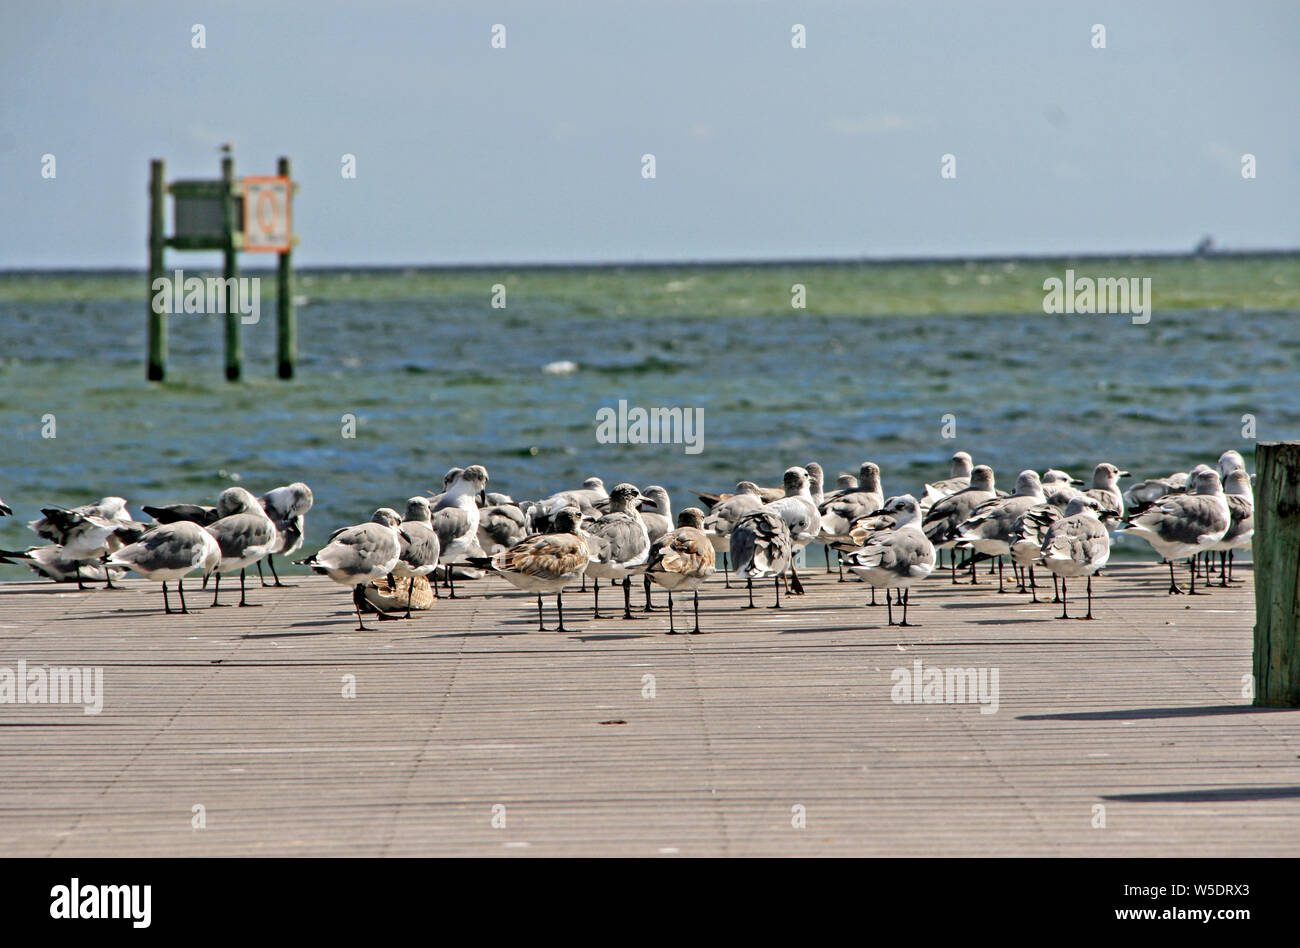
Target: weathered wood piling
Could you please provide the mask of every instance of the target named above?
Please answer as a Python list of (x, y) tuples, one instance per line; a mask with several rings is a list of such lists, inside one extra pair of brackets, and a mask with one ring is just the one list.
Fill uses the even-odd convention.
[(1255, 529), (1253, 540), (1256, 615), (1253, 668), (1256, 706), (1300, 707), (1300, 442), (1261, 442), (1256, 450)]

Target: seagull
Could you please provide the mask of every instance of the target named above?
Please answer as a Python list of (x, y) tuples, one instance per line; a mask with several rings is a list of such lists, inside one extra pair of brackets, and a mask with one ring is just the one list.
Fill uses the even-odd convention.
[(610, 497), (601, 477), (591, 476), (586, 479), (580, 489), (559, 492), (537, 502), (530, 510), (532, 529), (536, 532), (546, 533), (553, 528), (553, 518), (557, 512), (569, 506), (578, 507), (584, 518), (595, 520), (605, 511), (602, 505)]
[(406, 618), (410, 618), (415, 577), (426, 577), (435, 571), (439, 562), (441, 548), (438, 533), (432, 528), (430, 504), (426, 497), (416, 496), (408, 499), (404, 518), (398, 527), (399, 545), (399, 561), (392, 571), (395, 578), (408, 578), (408, 597)]
[(148, 579), (161, 581), (164, 598), (165, 614), (173, 614), (168, 598), (167, 581), (175, 579), (180, 597), (182, 615), (188, 613), (183, 591), (183, 577), (196, 569), (202, 568), (205, 579), (218, 569), (222, 556), (218, 541), (204, 528), (187, 520), (161, 525), (149, 531), (138, 541), (107, 555), (103, 565), (107, 571), (117, 568), (128, 569), (138, 573)]
[(1117, 485), (1118, 479), (1131, 476), (1129, 472), (1120, 470), (1113, 464), (1102, 462), (1097, 465), (1094, 471), (1092, 488), (1084, 491), (1086, 495), (1098, 500), (1103, 514), (1122, 519), (1125, 513), (1124, 497)]
[(203, 526), (207, 526), (219, 519), (221, 515), (215, 506), (191, 504), (173, 504), (156, 506), (145, 504), (142, 508), (143, 512), (152, 517), (160, 524), (167, 524), (179, 522), (190, 522)]
[(1217, 467), (1221, 480), (1226, 487), (1228, 476), (1233, 470), (1245, 470), (1245, 462), (1243, 456), (1235, 450), (1228, 450), (1223, 453), (1218, 460)]
[[(1047, 493), (1046, 502), (1029, 508), (1020, 519), (1017, 527), (1010, 540), (1010, 549), (1013, 566), (1022, 570), (1018, 592), (1030, 591), (1034, 603), (1038, 602), (1036, 593), (1037, 587), (1034, 570), (1041, 562), (1041, 549), (1049, 528), (1065, 516), (1064, 512), (1071, 501), (1084, 495), (1068, 486), (1062, 489)], [(1027, 569), (1029, 580), (1027, 585), (1023, 579), (1023, 573)], [(1053, 574), (1054, 586), (1058, 581), (1057, 576)], [(1058, 592), (1053, 601), (1060, 599)]]
[(1243, 467), (1229, 471), (1223, 487), (1230, 514), (1230, 526), (1223, 537), (1210, 547), (1220, 552), (1220, 586), (1225, 587), (1232, 582), (1231, 575), (1234, 550), (1250, 550), (1254, 531), (1253, 512), (1253, 495), (1249, 476)]
[[(672, 530), (674, 526), (671, 511), (671, 502), (667, 490), (661, 486), (651, 485), (641, 491), (643, 499), (638, 508), (647, 529), (648, 538), (652, 543)], [(647, 574), (644, 578), (645, 603), (643, 611), (653, 611), (650, 589), (651, 577)]]
[[(987, 501), (977, 507), (968, 519), (957, 526), (950, 535), (964, 545), (968, 545), (978, 552), (990, 557), (998, 557), (999, 592), (1004, 592), (1002, 566), (1002, 557), (1010, 553), (1012, 538), (1017, 535), (1019, 521), (1030, 508), (1045, 502), (1042, 486), (1037, 472), (1027, 468), (1018, 475), (1015, 488), (1011, 496)], [(974, 555), (972, 554), (972, 573), (974, 573)]]
[(808, 475), (810, 494), (815, 505), (820, 506), (824, 501), (824, 485), (825, 477), (823, 467), (816, 461), (805, 464), (804, 469)]
[(327, 544), (314, 555), (295, 563), (307, 566), (317, 573), (326, 575), (335, 582), (353, 588), (353, 601), (358, 621), (357, 631), (369, 631), (362, 620), (363, 604), (368, 611), (373, 608), (365, 599), (364, 590), (367, 584), (387, 577), (394, 571), (400, 561), (401, 543), (396, 526), (385, 516), (378, 520), (343, 528), (331, 535)]
[(213, 606), (218, 608), (220, 574), (239, 570), (241, 582), (241, 596), (238, 605), (242, 607), (252, 606), (246, 601), (245, 578), (246, 567), (253, 564), (273, 550), (280, 539), (274, 524), (255, 496), (244, 487), (229, 487), (219, 496), (217, 507), (222, 516), (205, 528), (216, 540), (221, 550), (221, 561), (215, 572)]
[(477, 539), (480, 547), (488, 556), (510, 547), (523, 540), (528, 534), (527, 519), (522, 509), (512, 503), (494, 504), (481, 508)]
[(1187, 472), (1178, 472), (1165, 477), (1149, 478), (1133, 485), (1127, 490), (1123, 492), (1126, 508), (1132, 516), (1141, 513), (1159, 499), (1172, 493), (1184, 493), (1190, 476)]
[(728, 557), (730, 550), (730, 534), (734, 526), (743, 516), (760, 508), (764, 504), (758, 487), (753, 481), (742, 481), (737, 484), (735, 493), (717, 503), (704, 520), (703, 529), (710, 540), (716, 553), (721, 553), (723, 558), (725, 588), (730, 588), (729, 580)]
[[(271, 552), (267, 554), (266, 559), (275, 581), (272, 585), (279, 587), (286, 586), (279, 579), (274, 566), (274, 553), (287, 557), (294, 553), (302, 546), (305, 527), (305, 516), (313, 506), (314, 498), (310, 487), (301, 481), (270, 490), (259, 499), (260, 504), (276, 528), (279, 541)], [(258, 560), (258, 570), (263, 586), (267, 585), (261, 575), (261, 566)]]
[(859, 487), (859, 478), (851, 473), (845, 472), (840, 472), (837, 477), (835, 490), (825, 496), (824, 501), (834, 499), (841, 495), (850, 491), (855, 490)]
[(1041, 561), (1053, 574), (1061, 578), (1062, 619), (1069, 618), (1067, 581), (1069, 577), (1087, 576), (1088, 612), (1084, 619), (1093, 620), (1091, 608), (1091, 576), (1107, 564), (1110, 553), (1110, 539), (1108, 531), (1098, 517), (1107, 510), (1103, 502), (1091, 496), (1072, 499), (1065, 510), (1065, 516), (1048, 527), (1041, 548)]
[[(717, 494), (698, 490), (691, 490), (711, 511), (718, 504), (734, 497), (732, 493)], [(751, 484), (764, 503), (780, 499), (785, 495), (784, 488), (762, 487), (751, 481), (744, 481), (740, 483)]]
[(930, 575), (936, 564), (936, 550), (921, 527), (920, 504), (913, 495), (907, 494), (891, 498), (877, 514), (894, 518), (895, 528), (870, 533), (861, 547), (845, 555), (849, 570), (875, 587), (886, 589), (888, 624), (893, 625), (889, 587), (895, 588), (897, 601), (903, 606), (902, 626), (916, 625), (907, 621), (907, 609), (910, 599), (910, 586)]
[(742, 576), (746, 579), (750, 605), (742, 608), (754, 608), (752, 587), (753, 579), (773, 578), (776, 598), (775, 605), (768, 608), (780, 608), (779, 593), (779, 577), (791, 566), (794, 548), (789, 528), (784, 518), (770, 506), (762, 506), (742, 516), (732, 527), (729, 535), (730, 553), (738, 576)]
[(868, 461), (861, 464), (857, 488), (826, 500), (818, 507), (822, 518), (818, 540), (826, 545), (828, 569), (830, 544), (847, 541), (853, 524), (859, 519), (873, 514), (884, 506), (884, 497), (880, 479), (880, 469), (875, 463)]
[[(948, 549), (952, 551), (957, 542), (954, 532), (981, 504), (997, 498), (992, 467), (980, 464), (971, 471), (968, 486), (934, 502), (925, 513), (920, 527), (937, 550)], [(956, 573), (957, 557), (954, 550), (951, 554), (952, 583), (957, 584)], [(958, 459), (963, 451), (954, 456), (954, 467)], [(978, 582), (972, 572), (972, 582)]]
[[(1193, 493), (1170, 495), (1158, 501), (1146, 511), (1130, 518), (1121, 529), (1145, 540), (1170, 563), (1170, 594), (1181, 594), (1185, 591), (1176, 584), (1173, 560), (1185, 558), (1192, 559), (1198, 554), (1210, 549), (1223, 538), (1231, 524), (1231, 514), (1217, 471), (1208, 469), (1197, 471), (1192, 480)], [(1191, 593), (1195, 595), (1195, 570), (1192, 566)]]
[[(786, 469), (783, 478), (786, 496), (778, 500), (768, 503), (765, 507), (778, 513), (787, 524), (794, 550), (803, 549), (816, 538), (821, 528), (821, 515), (811, 495), (807, 471), (796, 466)], [(790, 593), (796, 595), (802, 595), (804, 591), (792, 561), (790, 568)]]
[(1, 499), (0, 500), (0, 516), (13, 516), (13, 509)]
[(699, 634), (698, 603), (698, 588), (716, 569), (716, 555), (709, 537), (702, 530), (704, 514), (698, 507), (688, 507), (680, 512), (677, 522), (677, 528), (652, 541), (646, 564), (640, 568), (648, 578), (668, 590), (668, 605), (670, 616), (669, 634), (677, 634), (673, 622), (673, 590), (693, 590), (695, 626), (691, 634)]
[(477, 499), (483, 494), (489, 478), (487, 470), (481, 465), (474, 464), (457, 473), (431, 514), (431, 523), (439, 538), (442, 561), (446, 564), (446, 576), (451, 598), (456, 599), (452, 563), (474, 552), (481, 514)]
[(102, 563), (70, 558), (65, 555), (62, 545), (49, 544), (20, 551), (0, 550), (0, 562), (15, 565), (26, 565), (35, 573), (60, 583), (77, 582), (82, 589), (86, 580), (100, 582), (122, 577), (127, 570), (120, 568), (110, 568), (106, 571)]
[[(577, 579), (589, 566), (591, 551), (578, 531), (582, 521), (581, 511), (575, 506), (558, 510), (552, 517), (555, 532), (531, 535), (516, 545), (487, 557), (470, 557), (470, 563), (478, 568), (491, 570), (518, 588), (537, 594), (539, 631), (570, 632), (563, 626), (562, 589)], [(556, 594), (558, 622), (556, 629), (546, 630), (543, 619), (542, 594)]]
[[(54, 507), (42, 509), (43, 517), (27, 524), (37, 535), (62, 547), (62, 555), (69, 560), (80, 560), (88, 564), (100, 562), (104, 556), (139, 538), (143, 525), (137, 525), (126, 510), (126, 501), (119, 497), (104, 497), (99, 502), (68, 509)], [(113, 588), (111, 573), (106, 573), (108, 587)], [(79, 588), (84, 588), (79, 570), (77, 574)]]
[(939, 501), (959, 491), (971, 486), (974, 467), (971, 455), (964, 451), (958, 451), (952, 456), (950, 464), (950, 477), (923, 485), (923, 495), (921, 499), (922, 512), (924, 513)]
[(635, 568), (647, 562), (650, 543), (647, 527), (637, 508), (643, 497), (635, 485), (623, 483), (615, 486), (608, 499), (610, 511), (586, 527), (586, 532), (608, 543), (607, 554), (591, 562), (586, 569), (596, 583), (594, 615), (599, 619), (598, 604), (600, 579), (622, 580), (625, 603), (624, 620), (639, 618), (630, 613), (630, 577)]

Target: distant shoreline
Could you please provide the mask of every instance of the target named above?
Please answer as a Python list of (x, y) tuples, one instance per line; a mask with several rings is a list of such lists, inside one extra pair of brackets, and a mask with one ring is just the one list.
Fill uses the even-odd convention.
[[(296, 267), (297, 272), (326, 274), (347, 273), (383, 274), (409, 272), (447, 273), (503, 270), (517, 272), (712, 269), (771, 269), (793, 267), (995, 265), (1010, 263), (1043, 264), (1152, 261), (1196, 261), (1300, 258), (1300, 248), (1282, 249), (1183, 251), (1084, 252), (1080, 253), (967, 255), (935, 257), (806, 257), (751, 259), (738, 258), (589, 262), (579, 261), (357, 264), (334, 264)], [(77, 275), (113, 276), (143, 275), (146, 267), (29, 268), (0, 268), (0, 279), (15, 277)], [(265, 255), (267, 266), (242, 266), (242, 272), (274, 271), (273, 256)]]

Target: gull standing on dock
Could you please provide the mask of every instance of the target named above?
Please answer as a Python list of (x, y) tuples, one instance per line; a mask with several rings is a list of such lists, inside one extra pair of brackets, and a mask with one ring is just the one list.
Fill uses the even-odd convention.
[[(313, 506), (314, 498), (310, 487), (300, 481), (268, 491), (258, 500), (276, 528), (279, 540), (267, 555), (266, 560), (274, 579), (273, 587), (283, 587), (287, 585), (280, 581), (274, 565), (274, 554), (278, 553), (287, 558), (302, 547), (305, 528), (305, 516)], [(259, 578), (263, 586), (267, 585), (262, 577), (260, 561), (258, 561)]]
[(764, 504), (758, 487), (753, 481), (741, 481), (736, 486), (736, 492), (716, 504), (705, 519), (703, 529), (710, 540), (716, 553), (721, 553), (723, 557), (724, 583), (726, 588), (730, 589), (728, 562), (730, 550), (730, 534), (736, 523), (744, 516), (760, 508)]
[(872, 515), (883, 507), (885, 500), (881, 483), (879, 466), (872, 462), (862, 462), (857, 480), (858, 487), (827, 499), (819, 507), (821, 518), (819, 541), (826, 545), (828, 569), (831, 544), (847, 541), (853, 524), (861, 518)]
[[(816, 539), (821, 528), (821, 515), (810, 493), (810, 480), (806, 470), (797, 466), (786, 469), (783, 477), (785, 496), (766, 505), (768, 509), (778, 513), (787, 524), (795, 553)], [(802, 595), (804, 590), (792, 561), (790, 565), (790, 592), (794, 595)]]
[(891, 498), (878, 513), (892, 517), (896, 525), (891, 529), (877, 531), (867, 536), (861, 547), (844, 555), (850, 571), (875, 587), (886, 589), (888, 625), (894, 625), (889, 590), (892, 586), (897, 592), (897, 600), (903, 607), (901, 626), (915, 625), (907, 621), (907, 610), (910, 600), (910, 586), (930, 575), (936, 564), (936, 552), (932, 543), (921, 528), (920, 504), (911, 494)]
[(1107, 564), (1110, 553), (1110, 539), (1108, 531), (1099, 518), (1108, 511), (1103, 502), (1092, 495), (1072, 499), (1065, 510), (1065, 516), (1048, 527), (1041, 548), (1041, 561), (1061, 582), (1062, 619), (1068, 619), (1068, 578), (1086, 576), (1088, 609), (1084, 619), (1093, 620), (1091, 605), (1091, 576)]
[(452, 563), (474, 552), (481, 515), (478, 500), (483, 497), (489, 478), (487, 470), (481, 465), (475, 464), (457, 472), (442, 498), (431, 513), (431, 525), (438, 535), (442, 560), (446, 565), (446, 577), (450, 598), (456, 598)]
[[(960, 544), (968, 545), (980, 554), (998, 558), (999, 593), (1004, 592), (1003, 577), (1003, 557), (1010, 554), (1012, 540), (1017, 536), (1021, 519), (1030, 508), (1045, 502), (1041, 482), (1036, 471), (1028, 469), (1019, 473), (1012, 496), (987, 501), (979, 506), (967, 520), (957, 526), (953, 534)], [(975, 555), (972, 554), (972, 574), (975, 570)]]
[(408, 499), (404, 518), (398, 528), (399, 542), (399, 561), (393, 571), (394, 578), (408, 578), (408, 597), (406, 618), (410, 618), (415, 578), (426, 577), (435, 571), (439, 562), (441, 549), (438, 535), (431, 525), (430, 501), (421, 495)]
[(630, 612), (630, 578), (634, 569), (647, 561), (650, 543), (647, 526), (636, 506), (644, 499), (636, 485), (623, 483), (615, 487), (608, 497), (609, 512), (586, 527), (586, 532), (608, 544), (608, 555), (592, 561), (586, 568), (596, 585), (596, 612), (598, 617), (598, 600), (599, 584), (602, 579), (622, 580), (625, 603), (624, 620), (640, 618)]
[[(363, 606), (368, 612), (373, 608), (365, 598), (364, 590), (367, 584), (391, 575), (399, 563), (401, 547), (397, 528), (384, 516), (381, 522), (373, 521), (339, 529), (331, 535), (327, 544), (314, 555), (295, 564), (307, 566), (317, 573), (325, 575), (335, 582), (352, 588), (358, 623), (357, 631), (369, 631), (362, 619)], [(380, 611), (380, 619), (386, 615)]]
[(1230, 511), (1230, 526), (1221, 539), (1212, 545), (1210, 549), (1220, 551), (1220, 586), (1225, 587), (1232, 582), (1232, 569), (1234, 550), (1251, 550), (1254, 529), (1253, 514), (1253, 495), (1249, 476), (1243, 467), (1230, 470), (1224, 483), (1224, 495)]
[[(651, 485), (641, 491), (643, 498), (638, 508), (642, 519), (646, 526), (648, 537), (651, 543), (664, 536), (674, 528), (674, 522), (672, 518), (670, 497), (666, 489), (658, 485)], [(649, 612), (654, 610), (651, 600), (650, 577), (648, 573), (644, 578), (644, 586), (645, 602), (643, 611)]]
[(148, 579), (161, 581), (166, 614), (172, 614), (167, 591), (167, 581), (175, 579), (181, 604), (180, 614), (188, 614), (183, 591), (183, 577), (196, 569), (202, 569), (205, 578), (215, 572), (222, 559), (220, 546), (210, 532), (203, 527), (188, 521), (179, 521), (174, 523), (161, 525), (149, 531), (138, 541), (109, 554), (103, 563), (106, 570), (117, 568), (132, 570)]
[[(552, 515), (555, 532), (531, 535), (509, 549), (497, 552), (490, 557), (471, 557), (469, 561), (474, 567), (492, 571), (520, 589), (537, 594), (539, 631), (570, 632), (563, 624), (562, 591), (565, 586), (577, 580), (590, 564), (591, 551), (579, 531), (583, 516), (577, 507), (566, 507)], [(542, 594), (556, 594), (558, 622), (556, 629), (548, 630), (544, 627)]]
[(752, 587), (754, 579), (773, 578), (776, 600), (772, 608), (780, 608), (780, 576), (791, 567), (794, 548), (789, 528), (784, 518), (770, 506), (762, 506), (741, 517), (734, 525), (729, 534), (730, 553), (737, 575), (745, 577), (750, 602), (745, 608), (754, 608)]
[(244, 487), (230, 487), (221, 493), (217, 506), (221, 517), (205, 528), (216, 540), (221, 550), (221, 562), (215, 571), (213, 607), (218, 607), (220, 575), (238, 570), (240, 574), (241, 595), (238, 605), (242, 607), (252, 606), (246, 600), (245, 578), (247, 566), (252, 565), (270, 552), (280, 540), (274, 524), (255, 496)]
[(1175, 581), (1174, 560), (1188, 558), (1191, 569), (1191, 594), (1196, 595), (1194, 556), (1209, 550), (1223, 538), (1231, 524), (1231, 514), (1217, 471), (1207, 468), (1196, 472), (1192, 480), (1193, 493), (1170, 495), (1158, 501), (1145, 511), (1131, 518), (1120, 530), (1144, 539), (1163, 557), (1170, 562), (1170, 594), (1181, 594), (1185, 592)]
[(646, 564), (641, 568), (647, 577), (667, 590), (670, 619), (669, 635), (677, 633), (673, 624), (673, 591), (693, 590), (695, 624), (692, 634), (699, 634), (698, 587), (716, 571), (716, 554), (709, 538), (702, 530), (704, 512), (697, 507), (687, 507), (679, 514), (677, 528), (652, 541)]
[[(927, 512), (922, 504), (923, 519), (920, 527), (937, 550), (950, 549), (953, 585), (957, 583), (956, 573), (957, 557), (954, 548), (957, 542), (956, 529), (968, 519), (981, 504), (997, 498), (993, 468), (986, 465), (978, 465), (971, 471), (968, 486), (934, 502)], [(954, 455), (954, 467), (964, 451)], [(976, 577), (972, 574), (972, 581), (977, 583)]]

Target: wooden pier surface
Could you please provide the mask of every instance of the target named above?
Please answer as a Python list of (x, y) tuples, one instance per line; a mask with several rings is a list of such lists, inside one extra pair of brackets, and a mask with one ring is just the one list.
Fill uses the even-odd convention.
[[(448, 855), (790, 856), (1037, 855), (1295, 855), (1300, 849), (1300, 712), (1251, 708), (1242, 678), (1251, 671), (1252, 582), (1204, 596), (1166, 596), (1167, 569), (1152, 565), (1116, 565), (1094, 583), (1096, 622), (1057, 620), (1058, 606), (984, 585), (974, 590), (935, 575), (913, 590), (910, 629), (887, 628), (884, 607), (866, 608), (868, 588), (811, 570), (804, 598), (782, 598), (785, 609), (737, 610), (745, 593), (712, 581), (701, 596), (704, 636), (667, 635), (667, 616), (591, 621), (591, 593), (565, 595), (567, 634), (536, 632), (536, 601), (495, 578), (457, 585), (464, 598), (357, 633), (348, 590), (317, 577), (290, 577), (295, 589), (249, 589), (259, 608), (202, 608), (191, 616), (164, 616), (159, 586), (132, 578), (121, 593), (33, 583), (0, 585), (0, 666), (100, 666), (105, 679), (102, 714), (67, 705), (0, 704), (0, 847), (13, 856)], [(998, 705), (894, 702), (893, 671), (922, 667), (998, 669)], [(617, 617), (622, 592), (605, 588), (600, 605)], [(211, 601), (193, 581), (190, 606)], [(196, 806), (201, 806), (206, 828), (192, 828)], [(355, 697), (343, 696), (348, 675), (355, 676)]]

